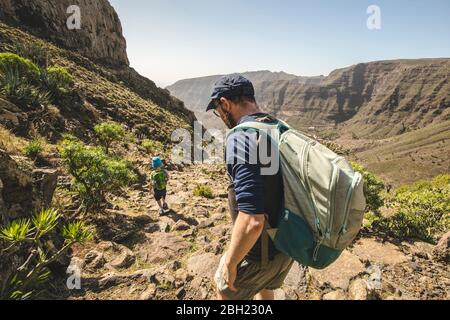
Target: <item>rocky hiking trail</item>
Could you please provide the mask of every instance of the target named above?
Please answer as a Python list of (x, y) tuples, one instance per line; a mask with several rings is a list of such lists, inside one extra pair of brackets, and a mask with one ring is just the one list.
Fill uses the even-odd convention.
[[(168, 202), (172, 210), (163, 216), (159, 216), (158, 209), (148, 186), (139, 186), (127, 192), (125, 196), (112, 199), (113, 209), (107, 210), (107, 216), (94, 220), (101, 239), (109, 239), (74, 247), (69, 268), (78, 267), (81, 271), (81, 290), (68, 291), (61, 286), (62, 293), (68, 299), (132, 299), (145, 300), (168, 299), (215, 299), (213, 280), (214, 273), (230, 239), (231, 223), (229, 218), (226, 192), (228, 183), (224, 169), (218, 166), (199, 165), (184, 168), (180, 171), (171, 171), (171, 180), (168, 186)], [(312, 270), (295, 264), (290, 273), (283, 288), (276, 291), (276, 298), (281, 300), (312, 299), (352, 299), (356, 300), (379, 299), (448, 299), (450, 284), (448, 257), (449, 236), (444, 237), (437, 246), (422, 242), (402, 242), (375, 234), (364, 228), (359, 239), (331, 266), (324, 270)], [(209, 185), (214, 192), (214, 199), (193, 196), (193, 190), (196, 185)]]

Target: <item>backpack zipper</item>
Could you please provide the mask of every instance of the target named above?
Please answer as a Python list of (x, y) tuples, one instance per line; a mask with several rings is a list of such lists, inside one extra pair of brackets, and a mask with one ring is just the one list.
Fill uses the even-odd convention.
[(341, 235), (345, 234), (348, 230), (347, 229), (349, 215), (350, 209), (350, 203), (352, 200), (354, 192), (354, 190), (356, 186), (360, 181), (362, 177), (363, 176), (359, 173), (355, 173), (355, 177), (353, 179), (352, 184), (349, 189), (346, 196), (345, 209), (345, 214), (344, 218), (343, 225), (340, 232)]
[(339, 175), (339, 169), (336, 164), (333, 163), (333, 169), (331, 183), (331, 188), (330, 203), (328, 212), (327, 223), (327, 228), (325, 234), (326, 239), (330, 240), (331, 236), (332, 226), (332, 217), (335, 210), (336, 186)]
[(320, 238), (324, 237), (323, 236), (323, 233), (321, 229), (320, 223), (320, 219), (319, 219), (316, 206), (313, 198), (312, 193), (311, 187), (307, 172), (307, 165), (308, 155), (310, 150), (312, 146), (310, 141), (306, 141), (306, 144), (302, 152), (302, 173), (305, 180), (308, 196), (312, 205), (314, 213), (315, 219), (315, 223), (316, 231)]
[(319, 240), (316, 245), (313, 253), (313, 261), (316, 262), (317, 260), (318, 254), (323, 241), (323, 239), (319, 239)]

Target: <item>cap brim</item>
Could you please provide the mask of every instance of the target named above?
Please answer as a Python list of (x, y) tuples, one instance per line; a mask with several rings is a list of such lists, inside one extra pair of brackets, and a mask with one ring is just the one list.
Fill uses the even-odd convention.
[(209, 104), (206, 110), (208, 113), (208, 111), (216, 109), (216, 106), (214, 100), (212, 100)]

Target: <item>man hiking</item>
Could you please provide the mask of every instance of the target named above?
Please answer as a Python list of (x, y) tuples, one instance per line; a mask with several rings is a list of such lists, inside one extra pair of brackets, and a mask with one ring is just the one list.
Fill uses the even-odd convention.
[[(283, 207), (283, 182), (277, 159), (277, 150), (274, 151), (269, 139), (258, 133), (239, 130), (228, 135), (227, 143), (227, 169), (233, 184), (229, 188), (229, 204), (234, 225), (229, 249), (222, 258), (215, 277), (218, 293), (218, 299), (223, 300), (274, 300), (274, 290), (281, 287), (293, 263), (292, 259), (278, 251), (266, 231), (267, 226), (277, 226), (280, 213)], [(207, 111), (212, 110), (226, 125), (230, 129), (249, 121), (255, 121), (272, 124), (279, 122), (267, 114), (261, 112), (256, 102), (254, 87), (248, 79), (236, 74), (222, 77), (215, 84)], [(274, 168), (274, 170), (264, 170)]]

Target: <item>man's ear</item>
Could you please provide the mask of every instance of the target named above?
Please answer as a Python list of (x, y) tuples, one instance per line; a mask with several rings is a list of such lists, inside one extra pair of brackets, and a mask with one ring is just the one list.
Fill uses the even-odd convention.
[(230, 113), (231, 111), (231, 101), (223, 97), (221, 98), (220, 99), (221, 105), (223, 109)]

